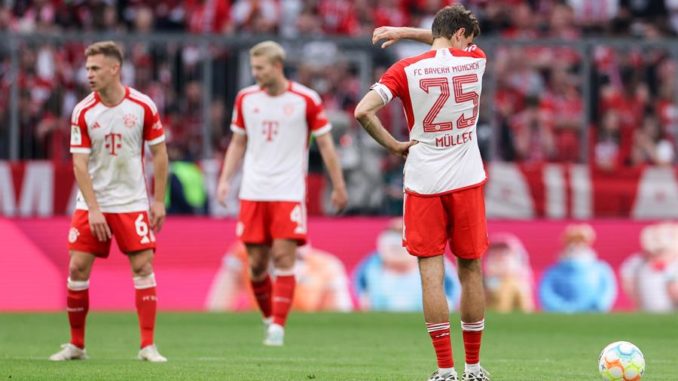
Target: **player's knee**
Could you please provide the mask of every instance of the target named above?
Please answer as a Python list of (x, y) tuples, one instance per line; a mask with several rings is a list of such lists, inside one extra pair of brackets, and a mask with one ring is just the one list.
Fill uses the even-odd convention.
[(474, 277), (482, 277), (481, 267), (482, 268), (480, 259), (466, 259), (458, 258), (458, 269), (460, 281), (463, 282), (467, 279)]
[(252, 279), (258, 280), (262, 278), (267, 274), (268, 268), (268, 263), (265, 262), (260, 260), (261, 261), (250, 261), (250, 274)]
[(150, 262), (145, 262), (132, 265), (132, 271), (135, 277), (145, 277), (150, 275), (153, 274), (153, 268), (151, 262), (149, 261)]
[(69, 279), (76, 281), (84, 281), (88, 280), (90, 271), (90, 267), (87, 263), (76, 261), (71, 261), (69, 264)]
[(273, 253), (273, 261), (275, 269), (291, 269), (294, 265), (294, 254), (283, 252)]

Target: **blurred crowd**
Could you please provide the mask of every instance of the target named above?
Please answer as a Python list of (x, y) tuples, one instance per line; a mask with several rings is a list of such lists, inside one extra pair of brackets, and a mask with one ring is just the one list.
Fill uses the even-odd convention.
[[(276, 35), (291, 41), (300, 37), (336, 36), (353, 37), (366, 41), (374, 27), (384, 25), (429, 27), (437, 9), (458, 1), (473, 10), (481, 22), (482, 38), (503, 38), (502, 43), (483, 46), (490, 57), (488, 68), (494, 96), (483, 96), (478, 135), (485, 158), (536, 164), (545, 162), (588, 163), (607, 170), (644, 165), (669, 165), (675, 163), (678, 134), (678, 109), (676, 103), (676, 61), (668, 49), (640, 44), (678, 34), (678, 0), (490, 0), (165, 0), (6, 0), (0, 3), (0, 30), (21, 34), (74, 32), (84, 34), (98, 32), (146, 34), (155, 33), (215, 34), (225, 36)], [(190, 42), (154, 43), (141, 39), (127, 45), (123, 81), (154, 98), (168, 130), (171, 160), (193, 161), (205, 158), (205, 151), (220, 159), (230, 139), (229, 123), (233, 97), (247, 76), (237, 50), (227, 45), (203, 48)], [(367, 139), (352, 118), (353, 108), (369, 85), (364, 78), (374, 81), (398, 57), (419, 52), (426, 47), (404, 44), (388, 51), (362, 49), (374, 66), (374, 72), (365, 74), (356, 54), (327, 39), (286, 47), (290, 50), (289, 77), (318, 90), (336, 128), (335, 135), (349, 186), (353, 185), (351, 205), (356, 206), (355, 212), (397, 214), (401, 212), (402, 164)], [(19, 48), (18, 111), (21, 159), (68, 160), (68, 118), (75, 104), (89, 92), (85, 76), (83, 51), (88, 42), (58, 44), (31, 40), (24, 41)], [(576, 43), (587, 37), (635, 37), (639, 44), (613, 47), (602, 42), (583, 54), (576, 45), (520, 46), (510, 41), (548, 38)], [(0, 97), (0, 159), (8, 156), (11, 96)], [(399, 106), (395, 101), (381, 114), (386, 124), (399, 139), (408, 136)], [(10, 49), (0, 40), (0, 88), (3, 94), (11, 94)], [(311, 150), (311, 172), (322, 171), (318, 153)], [(203, 126), (209, 131), (209, 149), (203, 145)], [(202, 64), (207, 56), (211, 61), (209, 77)], [(591, 87), (590, 97), (584, 97), (585, 84)], [(584, 125), (584, 113), (589, 112), (590, 125)]]
[[(483, 259), (483, 276), (487, 308), (502, 313), (517, 311), (524, 313), (539, 311), (559, 313), (605, 313), (617, 308), (655, 313), (674, 313), (678, 311), (678, 224), (674, 222), (660, 222), (646, 225), (640, 232), (638, 241), (640, 250), (634, 253), (615, 253), (610, 248), (596, 245), (597, 234), (593, 226), (586, 223), (570, 223), (560, 233), (560, 248), (557, 253), (529, 252), (518, 235), (507, 232), (496, 232), (489, 235), (489, 247)], [(303, 311), (421, 311), (423, 307), (421, 297), (421, 282), (416, 259), (402, 247), (402, 218), (393, 218), (376, 238), (373, 252), (368, 253), (351, 269), (345, 268), (340, 255), (308, 245), (299, 248), (295, 270), (298, 282), (293, 308)], [(243, 243), (235, 242), (223, 258), (223, 263), (215, 275), (205, 305), (211, 310), (241, 311), (254, 309), (256, 305), (249, 288), (248, 260)], [(458, 310), (461, 292), (455, 261), (445, 256), (444, 290), (450, 311)], [(532, 263), (538, 262), (537, 256), (553, 257), (553, 261), (543, 267), (533, 268)], [(623, 257), (621, 262), (613, 266), (601, 257)]]

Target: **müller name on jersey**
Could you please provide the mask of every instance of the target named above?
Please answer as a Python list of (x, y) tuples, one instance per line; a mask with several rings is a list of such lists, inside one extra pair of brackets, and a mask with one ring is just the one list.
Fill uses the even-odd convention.
[(480, 66), (478, 62), (471, 63), (453, 66), (440, 67), (422, 68), (417, 68), (412, 71), (415, 76), (419, 76), (435, 74), (447, 74), (456, 73), (475, 70), (479, 70)]
[(460, 134), (447, 134), (442, 136), (435, 139), (435, 143), (436, 147), (451, 147), (466, 143), (473, 140), (472, 135), (474, 131), (468, 131)]

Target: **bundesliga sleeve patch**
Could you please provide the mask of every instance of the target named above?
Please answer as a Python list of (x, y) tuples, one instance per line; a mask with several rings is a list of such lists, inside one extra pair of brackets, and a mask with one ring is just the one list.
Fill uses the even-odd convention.
[(75, 125), (71, 125), (71, 135), (70, 144), (76, 146), (78, 146), (82, 144), (82, 137), (81, 132), (79, 126)]

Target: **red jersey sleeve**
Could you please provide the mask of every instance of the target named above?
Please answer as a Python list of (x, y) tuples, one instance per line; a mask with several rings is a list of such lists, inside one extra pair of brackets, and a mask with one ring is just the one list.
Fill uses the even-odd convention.
[(149, 101), (149, 103), (145, 104), (144, 111), (144, 119), (143, 134), (144, 140), (148, 142), (149, 145), (154, 145), (163, 142), (165, 137), (163, 126), (158, 113), (156, 105), (153, 101)]
[(242, 110), (242, 106), (243, 100), (245, 93), (242, 91), (237, 94), (234, 105), (233, 109), (233, 113), (231, 123), (231, 129), (234, 133), (245, 134), (245, 124), (243, 115)]
[(370, 88), (377, 92), (380, 96), (385, 104), (391, 101), (395, 97), (403, 98), (407, 88), (407, 79), (402, 62), (398, 62), (393, 65), (384, 73), (379, 81)]
[(74, 110), (71, 117), (70, 148), (70, 153), (90, 153), (92, 147), (85, 118), (85, 113), (89, 107), (82, 108), (79, 104)]
[(308, 126), (311, 132), (314, 136), (318, 136), (323, 134), (331, 130), (331, 126), (328, 119), (322, 103), (319, 96), (311, 98), (307, 98), (307, 112), (306, 117)]

